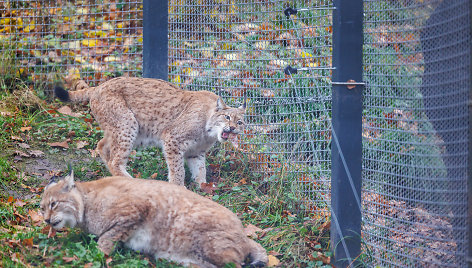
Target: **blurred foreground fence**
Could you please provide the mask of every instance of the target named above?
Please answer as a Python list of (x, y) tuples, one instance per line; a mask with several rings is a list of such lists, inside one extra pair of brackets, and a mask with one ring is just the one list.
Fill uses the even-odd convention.
[[(168, 19), (167, 62), (154, 62), (166, 68), (169, 80), (185, 89), (213, 91), (224, 97), (229, 104), (239, 104), (246, 98), (248, 102), (247, 120), (249, 125), (237, 150), (247, 155), (251, 166), (260, 179), (270, 181), (281, 177), (290, 184), (301, 208), (315, 217), (327, 219), (331, 212), (331, 197), (343, 203), (346, 192), (331, 192), (331, 181), (356, 188), (356, 170), (346, 168), (348, 155), (343, 154), (351, 136), (362, 136), (362, 194), (351, 204), (362, 209), (362, 227), (358, 235), (363, 244), (360, 260), (369, 266), (407, 267), (462, 267), (467, 265), (468, 239), (467, 211), (469, 166), (469, 118), (471, 43), (470, 0), (365, 0), (357, 17), (363, 19), (362, 82), (352, 91), (346, 91), (353, 85), (334, 87), (348, 92), (363, 89), (363, 109), (359, 126), (361, 133), (333, 132), (331, 120), (338, 112), (332, 111), (333, 105), (347, 93), (333, 94), (331, 77), (333, 72), (332, 55), (341, 44), (333, 44), (333, 26), (341, 16), (332, 16), (348, 2), (323, 0), (265, 1), (223, 0), (172, 0), (163, 11)], [(143, 5), (153, 1), (78, 1), (0, 1), (0, 44), (3, 61), (20, 67), (18, 73), (10, 73), (0, 66), (1, 75), (26, 80), (33, 84), (48, 81), (52, 83), (69, 73), (79, 75), (93, 84), (121, 75), (138, 76), (143, 74), (143, 28)], [(338, 161), (333, 167), (344, 169), (346, 182), (332, 174), (332, 161)], [(354, 219), (337, 218), (332, 214), (334, 232), (345, 231), (337, 223)], [(357, 251), (342, 242), (336, 245), (348, 253)], [(331, 159), (331, 147), (336, 147), (336, 159)], [(352, 260), (357, 256), (348, 254)]]

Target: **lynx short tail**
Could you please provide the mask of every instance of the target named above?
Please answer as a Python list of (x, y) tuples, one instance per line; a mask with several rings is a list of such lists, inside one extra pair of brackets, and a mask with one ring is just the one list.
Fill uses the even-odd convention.
[(82, 80), (80, 80), (75, 83), (74, 84), (72, 88), (75, 91), (70, 91), (70, 92), (66, 90), (62, 87), (60, 86), (56, 86), (54, 90), (55, 96), (59, 98), (61, 101), (66, 102), (75, 102), (88, 101), (90, 98), (89, 94), (90, 94), (92, 87), (90, 87)]

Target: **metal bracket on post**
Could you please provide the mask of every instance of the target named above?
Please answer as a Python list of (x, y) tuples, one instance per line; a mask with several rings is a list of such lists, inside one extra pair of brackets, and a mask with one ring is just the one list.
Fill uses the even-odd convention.
[(363, 59), (362, 55), (363, 35), (363, 0), (334, 0), (335, 9), (333, 13), (333, 68), (332, 83), (333, 87), (332, 96), (332, 128), (333, 136), (332, 155), (331, 204), (332, 210), (331, 239), (331, 243), (334, 254), (334, 266), (339, 267), (356, 267), (360, 264), (357, 260), (361, 252), (361, 209), (360, 198), (361, 194), (362, 156), (362, 94), (365, 83), (355, 81), (362, 81)]
[(168, 1), (143, 0), (143, 76), (147, 78), (158, 78), (164, 80), (168, 80), (168, 6), (167, 8)]

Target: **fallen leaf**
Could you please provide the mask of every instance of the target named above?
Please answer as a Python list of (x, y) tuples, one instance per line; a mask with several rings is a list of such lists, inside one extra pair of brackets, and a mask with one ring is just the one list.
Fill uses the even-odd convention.
[(39, 150), (32, 150), (28, 152), (30, 153), (29, 154), (34, 157), (42, 157), (44, 154), (45, 153)]
[(32, 129), (32, 127), (30, 126), (28, 127), (21, 127), (20, 130), (22, 132), (28, 131)]
[(69, 147), (68, 143), (69, 139), (66, 140), (62, 142), (59, 142), (49, 143), (49, 146), (54, 147), (60, 147), (68, 149)]
[(84, 39), (86, 40), (82, 40), (81, 43), (84, 46), (92, 47), (96, 46), (98, 42), (97, 43), (97, 39), (88, 39), (90, 40)]
[(33, 223), (33, 225), (38, 226), (42, 223), (43, 219), (43, 218), (37, 211), (33, 210), (29, 210), (28, 214), (30, 217)]
[(272, 267), (276, 266), (280, 264), (280, 260), (276, 257), (272, 255), (268, 255), (268, 261), (267, 265), (268, 267)]
[(32, 232), (34, 229), (33, 228), (21, 225), (12, 225), (13, 228), (20, 231), (25, 232)]
[(331, 221), (328, 221), (324, 222), (320, 227), (319, 225), (318, 230), (322, 231), (323, 230), (329, 230), (331, 226)]
[(254, 225), (250, 224), (249, 224), (244, 228), (245, 234), (249, 237), (250, 237), (254, 239), (258, 237), (258, 234), (256, 233), (262, 232), (262, 229)]
[(156, 178), (158, 174), (157, 173), (153, 173), (150, 177), (150, 178), (155, 179), (156, 179)]
[(31, 156), (27, 153), (17, 150), (16, 151), (15, 149), (14, 154), (21, 157), (29, 157)]
[(91, 153), (91, 157), (95, 158), (96, 157), (99, 155), (96, 149), (89, 149), (87, 150)]
[(67, 106), (64, 106), (58, 109), (57, 111), (62, 114), (67, 115), (74, 117), (78, 117), (82, 115), (79, 113), (72, 112), (71, 108), (70, 107), (66, 105)]
[(274, 91), (273, 91), (269, 89), (261, 89), (261, 95), (262, 93), (263, 97), (268, 98), (273, 98), (275, 95)]
[(86, 141), (77, 141), (76, 145), (77, 149), (79, 149), (83, 148), (87, 145), (90, 144)]
[(17, 252), (15, 253), (10, 256), (12, 261), (19, 263), (23, 265), (25, 264), (21, 261), (21, 255)]
[(106, 266), (107, 268), (111, 266), (108, 265), (113, 261), (111, 257), (108, 257), (106, 260)]
[(24, 149), (29, 149), (30, 147), (28, 144), (24, 143), (18, 143), (18, 146)]
[(14, 206), (18, 207), (22, 207), (27, 204), (27, 203), (21, 200), (19, 200), (17, 199), (14, 204)]
[(270, 255), (277, 256), (281, 256), (282, 254), (278, 252), (272, 250), (267, 253)]
[(202, 191), (208, 194), (213, 194), (214, 190), (216, 189), (213, 183), (209, 182), (211, 183), (201, 183), (201, 185), (200, 186)]
[(0, 112), (1, 117), (2, 116), (6, 116), (11, 117), (13, 116), (13, 113), (9, 112), (2, 112), (4, 111)]
[(85, 268), (89, 268), (93, 266), (93, 263), (91, 262), (84, 264), (83, 268), (84, 267)]
[(21, 243), (23, 246), (28, 247), (32, 247), (33, 245), (33, 237), (30, 237), (32, 238), (24, 239), (22, 240)]
[(12, 134), (11, 138), (12, 140), (21, 141), (19, 142), (24, 142), (24, 139), (18, 136), (13, 136)]
[(64, 256), (62, 259), (67, 263), (77, 260), (78, 260), (78, 258), (75, 254), (73, 257), (68, 257)]

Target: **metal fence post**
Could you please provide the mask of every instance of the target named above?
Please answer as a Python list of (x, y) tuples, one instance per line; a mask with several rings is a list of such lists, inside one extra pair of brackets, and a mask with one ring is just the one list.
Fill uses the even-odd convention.
[[(469, 41), (469, 46), (470, 51), (469, 58), (469, 93), (468, 108), (469, 112), (468, 124), (468, 148), (467, 185), (467, 195), (468, 199), (467, 206), (467, 222), (468, 220), (467, 237), (468, 241), (466, 243), (467, 247), (466, 258), (467, 267), (472, 268), (472, 46)], [(472, 20), (472, 0), (469, 0), (469, 20)], [(472, 27), (469, 21), (469, 32), (470, 30), (469, 40), (472, 39)]]
[(143, 3), (143, 76), (147, 78), (157, 78), (167, 80), (168, 78), (168, 1), (144, 0)]
[(332, 94), (332, 128), (333, 133), (332, 154), (332, 187), (331, 192), (332, 214), (331, 235), (332, 249), (334, 253), (334, 264), (338, 267), (356, 266), (355, 259), (360, 255), (361, 235), (361, 206), (360, 202), (361, 186), (362, 152), (362, 90), (364, 86), (362, 82), (362, 65), (363, 59), (362, 55), (363, 35), (363, 0), (334, 0), (335, 9), (333, 16), (333, 65), (334, 69), (332, 79), (333, 83)]

